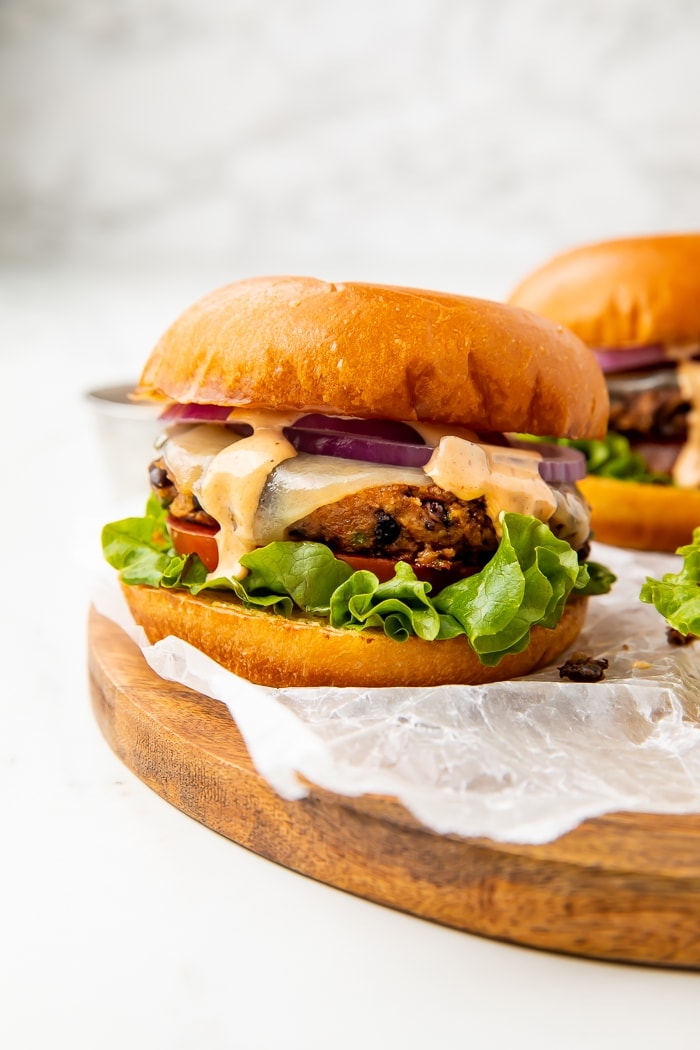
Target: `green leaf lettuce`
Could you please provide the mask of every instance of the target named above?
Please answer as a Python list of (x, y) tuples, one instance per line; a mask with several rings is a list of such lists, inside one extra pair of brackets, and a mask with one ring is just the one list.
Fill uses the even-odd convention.
[(128, 518), (105, 526), (102, 537), (104, 556), (127, 584), (187, 588), (194, 596), (205, 590), (228, 591), (248, 605), (267, 607), (271, 613), (290, 617), (295, 608), (307, 615), (327, 618), (332, 627), (353, 630), (380, 629), (400, 643), (413, 635), (430, 642), (465, 635), (483, 663), (495, 666), (505, 654), (519, 652), (528, 646), (532, 626), (556, 627), (569, 594), (600, 594), (608, 590), (615, 578), (603, 566), (581, 564), (569, 544), (554, 537), (548, 526), (534, 518), (511, 513), (503, 515), (501, 544), (491, 561), (478, 573), (447, 586), (433, 596), (430, 583), (418, 580), (409, 564), (397, 562), (394, 578), (382, 583), (371, 571), (354, 571), (323, 544), (310, 542), (273, 542), (240, 558), (248, 573), (243, 581), (209, 577), (197, 555), (181, 556), (174, 551), (167, 528), (166, 514), (155, 497), (150, 498), (144, 518)]
[(649, 576), (639, 593), (642, 602), (652, 604), (665, 619), (669, 625), (683, 635), (700, 635), (700, 527), (694, 530), (692, 543), (678, 548), (677, 553), (684, 559), (680, 573), (665, 573), (660, 581)]
[(546, 440), (552, 443), (574, 448), (582, 452), (586, 459), (587, 472), (592, 475), (642, 483), (668, 485), (672, 484), (672, 479), (668, 475), (656, 472), (650, 472), (643, 456), (632, 448), (629, 441), (624, 435), (609, 431), (603, 440), (588, 439), (542, 438), (533, 439), (528, 435), (523, 435), (530, 440)]

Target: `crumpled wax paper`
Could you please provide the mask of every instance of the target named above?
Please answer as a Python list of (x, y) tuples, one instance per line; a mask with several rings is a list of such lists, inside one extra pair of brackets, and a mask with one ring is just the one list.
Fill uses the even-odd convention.
[(236, 677), (181, 640), (170, 638), (151, 646), (133, 622), (113, 577), (103, 582), (94, 599), (98, 609), (122, 625), (139, 644), (148, 663), (161, 677), (187, 685), (228, 705), (260, 774), (286, 799), (302, 798), (307, 790), (297, 775), (340, 795), (387, 794), (396, 797), (421, 822), (433, 831), (522, 843), (541, 843), (554, 839), (589, 817), (620, 810), (665, 813), (700, 812), (700, 642), (683, 647), (669, 646), (663, 620), (653, 607), (638, 602), (639, 590), (646, 576), (680, 571), (680, 557), (645, 554), (596, 545), (592, 557), (607, 564), (619, 578), (610, 594), (590, 599), (586, 627), (571, 649), (610, 660), (604, 682), (584, 684), (561, 680), (556, 665), (528, 677), (482, 687), (446, 686), (431, 688), (266, 688)]

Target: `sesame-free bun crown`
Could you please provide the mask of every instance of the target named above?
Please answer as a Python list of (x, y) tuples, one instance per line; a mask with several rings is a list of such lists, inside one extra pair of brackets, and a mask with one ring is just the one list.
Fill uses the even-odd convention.
[(188, 308), (160, 339), (144, 368), (137, 397), (280, 410), (318, 411), (338, 415), (429, 421), (466, 426), (481, 431), (514, 431), (553, 436), (600, 437), (605, 431), (609, 406), (604, 380), (592, 353), (568, 330), (523, 310), (479, 299), (405, 288), (356, 283), (333, 284), (310, 278), (282, 276), (243, 280), (217, 289)]
[(627, 238), (586, 245), (557, 256), (527, 276), (510, 295), (509, 303), (538, 313), (568, 327), (590, 346), (615, 348), (656, 343), (679, 346), (700, 341), (700, 233), (688, 233)]

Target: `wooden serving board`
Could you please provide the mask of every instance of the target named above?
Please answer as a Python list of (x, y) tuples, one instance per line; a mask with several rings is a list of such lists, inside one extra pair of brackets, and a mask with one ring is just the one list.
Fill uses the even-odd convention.
[(361, 897), (463, 930), (524, 945), (603, 959), (700, 969), (700, 815), (679, 816), (620, 813), (592, 819), (553, 842), (535, 846), (438, 835), (422, 827), (397, 801), (384, 797), (346, 798), (311, 786), (307, 798), (292, 802), (282, 801), (255, 770), (228, 708), (188, 688), (164, 682), (150, 670), (139, 650), (118, 626), (91, 610), (89, 625), (89, 659), (92, 700), (98, 723), (110, 746), (129, 768), (164, 799), (212, 829), (268, 859)]

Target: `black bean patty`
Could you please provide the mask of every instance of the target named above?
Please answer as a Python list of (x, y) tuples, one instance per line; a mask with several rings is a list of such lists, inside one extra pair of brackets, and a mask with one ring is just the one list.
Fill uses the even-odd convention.
[(430, 568), (449, 569), (456, 563), (467, 565), (482, 565), (498, 547), (498, 538), (482, 499), (464, 501), (435, 485), (421, 486), (386, 485), (367, 489), (321, 508), (290, 526), (290, 539), (321, 541), (338, 553), (399, 558)]
[(682, 394), (675, 377), (675, 372), (659, 372), (656, 385), (641, 388), (619, 376), (609, 377), (610, 408), (609, 429), (624, 434), (633, 440), (651, 436), (661, 439), (671, 439), (684, 440), (687, 434), (689, 403)]

